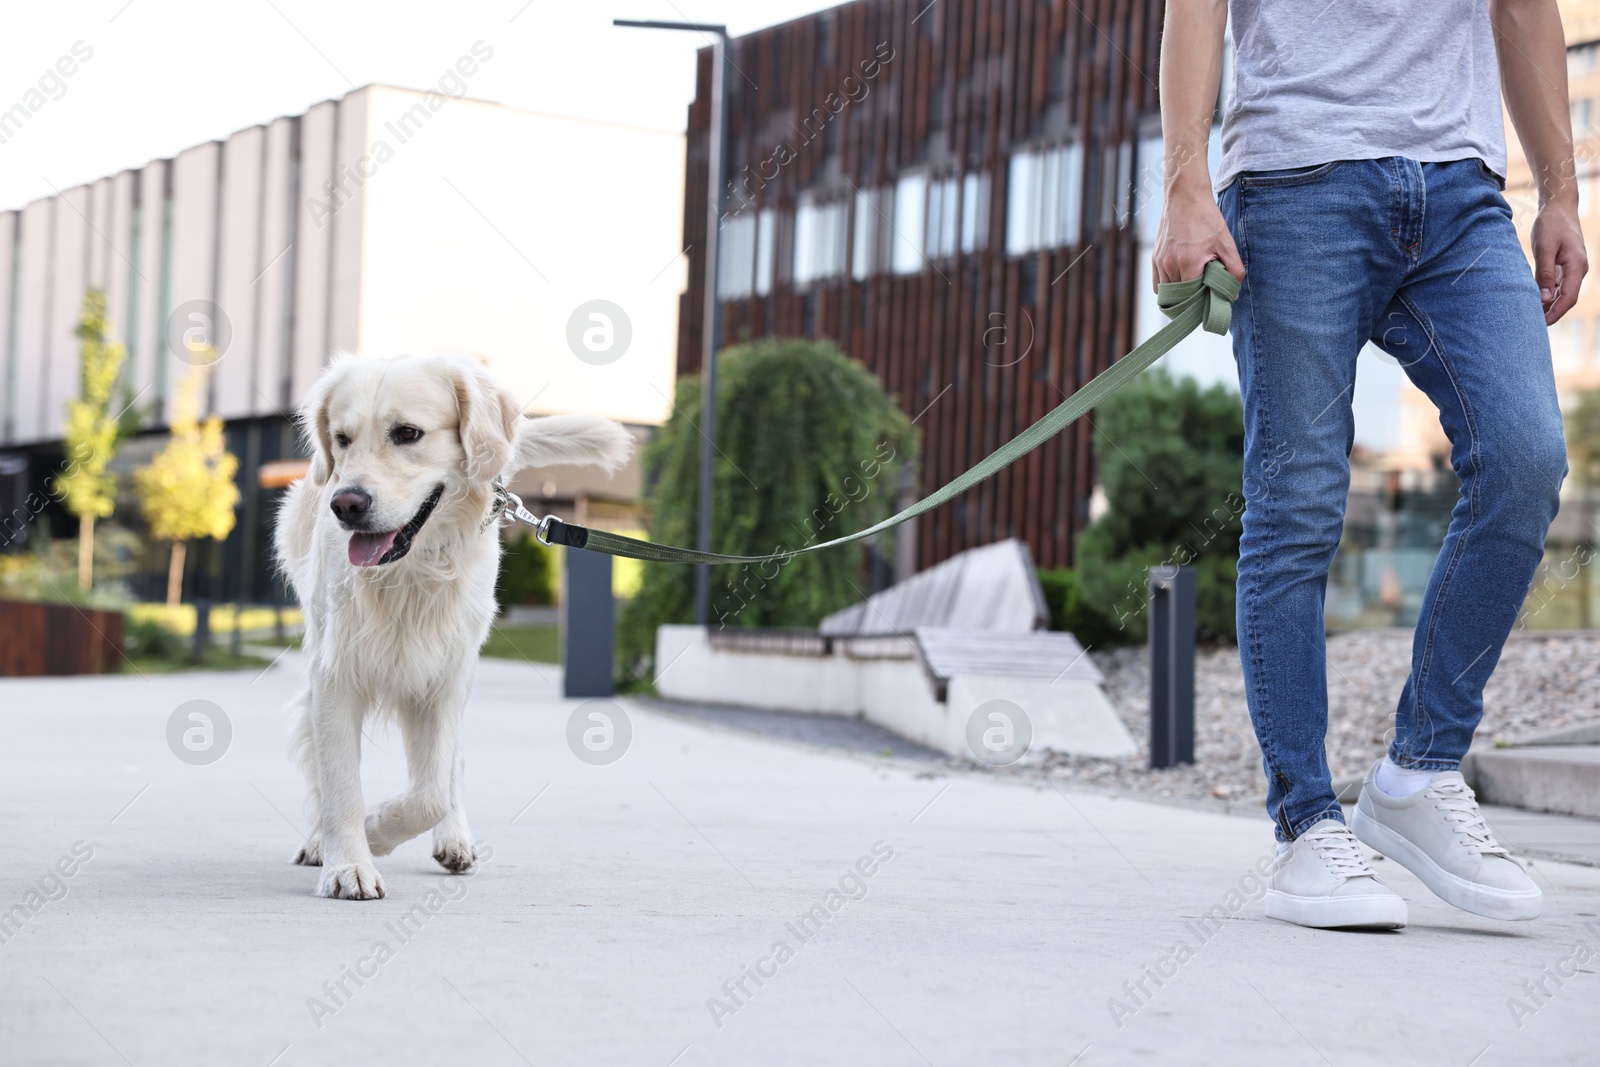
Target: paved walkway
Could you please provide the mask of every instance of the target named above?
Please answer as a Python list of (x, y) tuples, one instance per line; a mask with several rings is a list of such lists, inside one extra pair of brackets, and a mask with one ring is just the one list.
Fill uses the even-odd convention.
[[(1249, 867), (1270, 848), (1267, 822), (932, 768), (926, 761), (827, 751), (628, 704), (632, 747), (609, 765), (577, 759), (567, 740), (572, 703), (557, 698), (553, 669), (485, 661), (469, 717), (469, 812), (492, 856), (472, 878), (446, 877), (417, 840), (381, 862), (389, 899), (361, 904), (312, 898), (316, 872), (287, 864), (300, 839), (300, 781), (284, 755), (285, 703), (298, 683), (293, 654), (268, 673), (0, 682), (0, 834), (8, 860), (0, 888), (0, 954), (0, 1063), (289, 1066), (346, 1064), (896, 1065), (1194, 1063), (1471, 1065), (1595, 1062), (1600, 975), (1569, 965), (1576, 944), (1599, 950), (1600, 870), (1539, 860), (1547, 916), (1534, 924), (1501, 924), (1449, 909), (1390, 862), (1384, 871), (1411, 903), (1411, 926), (1397, 934), (1318, 933), (1264, 920)], [(397, 737), (375, 734), (365, 778), (372, 801), (396, 792), (404, 778)], [(169, 720), (190, 700), (220, 706), (232, 730), (222, 759), (201, 764), (223, 737), (181, 717), (169, 748)], [(1237, 905), (1239, 919), (1205, 928), (1198, 917)]]

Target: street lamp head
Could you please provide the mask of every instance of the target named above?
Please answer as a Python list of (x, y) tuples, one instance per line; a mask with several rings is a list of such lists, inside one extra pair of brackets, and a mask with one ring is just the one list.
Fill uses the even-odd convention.
[(721, 24), (699, 23), (682, 21), (620, 19), (613, 19), (613, 25), (618, 27), (674, 30), (716, 34), (726, 42), (728, 36), (726, 26)]

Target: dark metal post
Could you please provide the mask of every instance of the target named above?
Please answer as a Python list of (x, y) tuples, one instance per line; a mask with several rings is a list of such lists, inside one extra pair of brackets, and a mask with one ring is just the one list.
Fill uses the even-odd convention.
[(1194, 688), (1196, 579), (1192, 567), (1161, 566), (1150, 568), (1148, 576), (1149, 604), (1148, 631), (1151, 671), (1151, 716), (1150, 767), (1156, 769), (1194, 762)]
[[(700, 33), (712, 37), (711, 106), (707, 153), (707, 205), (706, 242), (703, 251), (704, 277), (701, 439), (696, 546), (701, 552), (711, 552), (711, 541), (716, 390), (716, 354), (722, 342), (722, 318), (717, 286), (721, 220), (725, 210), (724, 160), (728, 126), (729, 38), (724, 25), (704, 23), (613, 19), (613, 25), (625, 27), (682, 30)], [(695, 624), (706, 627), (709, 621), (710, 566), (697, 564), (695, 576)]]
[(612, 557), (606, 554), (570, 548), (565, 551), (565, 584), (562, 597), (561, 634), (563, 673), (563, 694), (567, 697), (610, 697), (614, 691), (614, 601), (612, 591)]
[(210, 600), (206, 598), (196, 598), (194, 602), (195, 614), (195, 624), (193, 636), (192, 657), (196, 663), (203, 661), (210, 644)]
[[(707, 174), (708, 192), (704, 282), (705, 294), (702, 373), (701, 449), (698, 494), (697, 548), (704, 553), (712, 550), (712, 515), (716, 393), (716, 354), (721, 346), (721, 305), (717, 288), (721, 220), (724, 206), (723, 159), (728, 117), (727, 98), (728, 39), (725, 33), (717, 36), (713, 45), (712, 80), (712, 119), (709, 133)], [(710, 567), (703, 564), (696, 567), (695, 604), (697, 626), (709, 625)]]

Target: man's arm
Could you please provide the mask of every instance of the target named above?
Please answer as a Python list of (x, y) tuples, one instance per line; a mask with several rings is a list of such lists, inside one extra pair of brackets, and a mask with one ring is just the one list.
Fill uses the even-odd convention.
[(1233, 240), (1213, 197), (1207, 163), (1207, 145), (1218, 89), (1227, 13), (1226, 0), (1167, 0), (1162, 42), (1159, 85), (1164, 154), (1164, 209), (1153, 254), (1153, 280), (1155, 284), (1197, 277), (1209, 261), (1217, 258), (1236, 279), (1243, 280), (1244, 269)]
[(1565, 39), (1556, 0), (1491, 0), (1490, 12), (1496, 40), (1503, 96), (1537, 186), (1539, 208), (1531, 234), (1535, 274), (1548, 324), (1556, 323), (1575, 303), (1588, 263), (1578, 219), (1578, 198), (1568, 95)]

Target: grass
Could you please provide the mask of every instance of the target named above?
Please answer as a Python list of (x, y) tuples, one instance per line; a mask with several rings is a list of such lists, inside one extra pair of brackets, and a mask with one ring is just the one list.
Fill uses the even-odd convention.
[[(510, 625), (495, 623), (481, 654), (488, 657), (544, 663), (556, 663), (560, 662), (558, 626), (548, 624)], [(270, 639), (254, 640), (255, 644), (277, 647), (301, 648), (302, 635), (286, 635), (286, 640), (281, 643)]]
[(495, 624), (481, 654), (489, 657), (546, 663), (560, 662), (558, 626), (548, 624), (514, 625)]
[(303, 641), (303, 634), (286, 634), (284, 640), (279, 641), (270, 636), (252, 640), (251, 644), (280, 648), (298, 649), (302, 647)]
[[(175, 634), (186, 637), (193, 635), (197, 614), (193, 604), (186, 603), (171, 607), (156, 603), (141, 603), (128, 606), (124, 612), (131, 620), (143, 622), (150, 621), (157, 622)], [(245, 631), (272, 629), (276, 614), (273, 608), (245, 606), (239, 613)], [(210, 629), (213, 634), (227, 633), (235, 629), (234, 605), (218, 603), (212, 606), (210, 613)], [(284, 624), (292, 626), (302, 623), (302, 613), (298, 607), (285, 607), (283, 611)]]
[(271, 664), (273, 660), (251, 655), (234, 655), (224, 647), (211, 648), (201, 663), (193, 663), (185, 656), (174, 658), (160, 658), (126, 657), (118, 663), (117, 671), (124, 674), (136, 675), (164, 674), (195, 670), (218, 671), (261, 669)]

